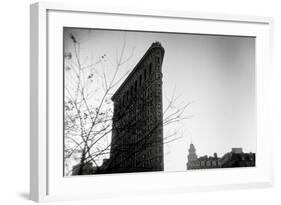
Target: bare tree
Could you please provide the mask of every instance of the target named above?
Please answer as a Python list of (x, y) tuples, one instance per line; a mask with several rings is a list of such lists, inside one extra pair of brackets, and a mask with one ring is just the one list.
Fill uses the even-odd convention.
[[(91, 174), (91, 169), (95, 168), (98, 169), (104, 159), (109, 157), (111, 145), (111, 141), (113, 110), (113, 106), (111, 98), (114, 91), (127, 76), (131, 71), (126, 67), (134, 54), (134, 48), (132, 48), (129, 55), (125, 55), (126, 45), (126, 36), (124, 35), (123, 43), (120, 52), (116, 49), (116, 59), (112, 62), (105, 53), (95, 60), (91, 59), (90, 63), (84, 63), (89, 61), (88, 59), (81, 59), (81, 44), (77, 36), (72, 33), (68, 33), (73, 47), (72, 52), (64, 51), (65, 86), (64, 107), (64, 155), (65, 175), (71, 175), (74, 169), (77, 175), (87, 174)], [(179, 98), (174, 95), (170, 98), (166, 98), (168, 104), (163, 113), (163, 124), (154, 126), (156, 130), (158, 126), (168, 126), (173, 123), (186, 119), (184, 114), (186, 109), (189, 104), (183, 103), (178, 103)], [(180, 138), (178, 131), (174, 131), (169, 135), (164, 137), (164, 143), (170, 143)], [(123, 127), (119, 128), (130, 130), (130, 124)], [(140, 144), (146, 137), (138, 138)], [(71, 164), (74, 160), (76, 164)], [(133, 152), (139, 152), (138, 149)], [(124, 146), (131, 146), (129, 144)], [(124, 116), (118, 116), (121, 118)]]

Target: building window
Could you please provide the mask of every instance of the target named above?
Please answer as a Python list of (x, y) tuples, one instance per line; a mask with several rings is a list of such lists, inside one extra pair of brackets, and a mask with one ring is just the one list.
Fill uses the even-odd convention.
[(144, 72), (144, 80), (146, 80), (147, 76), (147, 69), (145, 69)]
[(142, 85), (142, 76), (140, 74), (139, 79), (139, 87), (143, 86)]
[(123, 100), (123, 105), (125, 105), (126, 97), (124, 93)]
[(152, 63), (150, 63), (149, 66), (149, 76), (152, 72)]
[(137, 91), (137, 81), (135, 81), (135, 87), (134, 88), (136, 93)]
[(160, 63), (160, 59), (161, 58), (157, 57), (156, 58), (157, 63)]
[(129, 91), (127, 91), (126, 94), (126, 101), (130, 100), (129, 99)]
[(133, 91), (133, 86), (131, 86), (130, 89), (131, 95), (131, 97), (132, 99), (134, 94), (133, 93), (134, 89)]

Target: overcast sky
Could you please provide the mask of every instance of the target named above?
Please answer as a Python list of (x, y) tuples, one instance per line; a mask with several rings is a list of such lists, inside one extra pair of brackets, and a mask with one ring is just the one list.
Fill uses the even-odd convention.
[[(186, 115), (192, 115), (193, 117), (182, 122), (174, 127), (164, 128), (164, 136), (180, 126), (181, 130), (185, 137), (172, 143), (165, 147), (165, 171), (178, 171), (185, 170), (189, 145), (191, 142), (196, 146), (198, 156), (211, 155), (216, 151), (220, 157), (225, 153), (230, 151), (232, 147), (242, 147), (245, 152), (256, 152), (255, 95), (255, 39), (248, 37), (222, 36), (182, 34), (114, 31), (103, 30), (75, 29), (67, 29), (65, 37), (65, 51), (71, 51), (71, 42), (68, 36), (69, 32), (75, 34), (81, 44), (81, 55), (86, 61), (90, 59), (97, 59), (105, 53), (108, 59), (116, 59), (116, 51), (120, 52), (125, 36), (126, 42), (125, 56), (129, 56), (134, 49), (133, 55), (124, 69), (133, 69), (133, 68), (153, 42), (159, 41), (165, 49), (165, 53), (162, 70), (163, 72), (163, 92), (164, 96), (170, 97), (174, 90), (182, 102), (192, 102), (186, 111)], [(166, 101), (164, 101), (163, 107), (165, 107)]]

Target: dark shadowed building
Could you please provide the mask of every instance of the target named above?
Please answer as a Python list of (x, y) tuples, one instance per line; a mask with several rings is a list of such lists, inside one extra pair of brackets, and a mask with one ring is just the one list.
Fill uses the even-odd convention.
[(255, 153), (244, 153), (242, 149), (243, 148), (233, 148), (231, 152), (225, 154), (221, 159), (221, 166), (222, 168), (239, 167), (254, 167), (255, 165)]
[(80, 163), (74, 166), (73, 166), (72, 170), (72, 174), (73, 176), (76, 175), (89, 175), (93, 174), (97, 171), (97, 167), (94, 167), (92, 163), (90, 162), (88, 162), (81, 167), (81, 164)]
[(231, 152), (227, 153), (222, 157), (218, 157), (216, 153), (214, 153), (214, 156), (208, 156), (206, 155), (201, 157), (197, 157), (195, 150), (196, 152), (196, 150), (193, 144), (190, 144), (187, 166), (187, 170), (196, 169), (202, 169), (223, 168), (242, 167), (246, 167), (255, 166), (255, 154), (253, 153), (243, 153), (243, 152), (242, 148), (232, 148)]
[(162, 65), (164, 54), (164, 49), (159, 42), (155, 42), (150, 47), (129, 75), (111, 98), (114, 104), (114, 110), (111, 148), (110, 153), (111, 158), (104, 160), (100, 173), (114, 173), (131, 172), (154, 171), (164, 171), (163, 158), (163, 121), (162, 98)]

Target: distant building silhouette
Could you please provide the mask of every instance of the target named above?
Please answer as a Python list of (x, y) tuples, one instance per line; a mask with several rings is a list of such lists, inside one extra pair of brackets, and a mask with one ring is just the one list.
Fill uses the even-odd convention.
[(243, 153), (243, 152), (242, 148), (233, 148), (231, 152), (225, 154), (221, 159), (221, 166), (222, 168), (237, 167), (250, 167), (255, 166), (255, 153)]
[(92, 163), (93, 162), (88, 162), (81, 167), (81, 164), (80, 163), (74, 166), (73, 166), (72, 170), (72, 174), (73, 176), (76, 175), (89, 175), (93, 174), (97, 171), (97, 167), (94, 167)]
[(197, 156), (195, 146), (191, 143), (189, 148), (188, 151), (188, 161), (186, 165), (187, 167), (187, 169), (192, 169), (190, 168), (194, 167), (197, 162), (198, 157)]
[(215, 152), (213, 157), (209, 156), (197, 157), (196, 152), (195, 146), (191, 143), (190, 145), (188, 157), (187, 168), (188, 170), (193, 169), (202, 169), (219, 168), (220, 166), (220, 158), (218, 158), (216, 153)]
[(195, 152), (196, 150), (194, 145), (190, 143), (187, 166), (187, 170), (196, 169), (204, 169), (221, 168), (242, 167), (246, 167), (255, 166), (255, 154), (253, 153), (243, 153), (243, 152), (242, 148), (232, 148), (231, 152), (227, 153), (222, 157), (218, 157), (216, 153), (214, 153), (214, 156), (208, 156), (206, 155), (198, 158)]
[(104, 160), (103, 164), (100, 168), (100, 173), (116, 173), (131, 172), (154, 171), (164, 171), (163, 156), (163, 121), (162, 98), (162, 65), (164, 54), (164, 49), (159, 42), (155, 42), (150, 47), (132, 71), (112, 97), (114, 105), (114, 110), (111, 148), (110, 153), (110, 158)]

